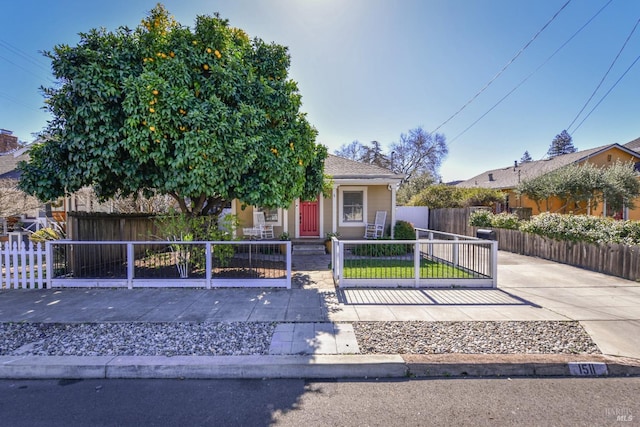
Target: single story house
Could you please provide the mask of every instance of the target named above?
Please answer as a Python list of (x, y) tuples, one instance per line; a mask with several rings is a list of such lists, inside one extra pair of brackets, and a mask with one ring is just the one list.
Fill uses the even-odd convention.
[[(505, 204), (498, 207), (497, 211), (509, 211), (513, 208), (530, 208), (533, 215), (539, 214), (541, 210), (547, 209), (552, 212), (560, 210), (565, 203), (561, 200), (554, 198), (540, 204), (540, 210), (534, 201), (525, 196), (519, 196), (515, 191), (521, 181), (536, 178), (572, 164), (580, 165), (589, 163), (602, 167), (615, 164), (616, 161), (636, 163), (636, 170), (640, 164), (640, 138), (623, 145), (612, 144), (562, 155), (547, 159), (522, 163), (486, 171), (465, 181), (459, 182), (456, 186), (468, 188), (473, 187), (489, 188), (499, 190), (506, 194)], [(626, 209), (622, 212), (611, 212), (607, 210), (606, 203), (595, 206), (581, 205), (572, 207), (571, 211), (575, 213), (585, 213), (598, 216), (603, 215), (620, 217), (625, 219), (640, 220), (640, 201), (636, 201), (634, 210)]]
[[(225, 211), (237, 215), (240, 223), (238, 231), (239, 237), (243, 237), (243, 228), (254, 227), (253, 211), (264, 212), (265, 224), (273, 226), (275, 240), (285, 232), (291, 239), (324, 239), (327, 233), (338, 233), (345, 238), (360, 238), (364, 236), (366, 224), (374, 222), (377, 211), (385, 211), (386, 215), (384, 231), (386, 235), (392, 235), (396, 217), (396, 191), (404, 176), (384, 168), (347, 159), (329, 154), (325, 162), (324, 173), (332, 178), (331, 196), (325, 198), (321, 193), (317, 199), (312, 201), (296, 200), (286, 209), (269, 209), (258, 206), (244, 206), (240, 200), (233, 200)], [(92, 194), (83, 191), (61, 199), (60, 207), (53, 207), (55, 219), (62, 222), (66, 220), (66, 212), (83, 211), (109, 211), (108, 206), (97, 202)], [(20, 158), (11, 158), (11, 165), (7, 165), (8, 172), (14, 173), (13, 179), (19, 179), (19, 172), (14, 168), (19, 160), (28, 159), (28, 154), (25, 149)]]
[(404, 176), (384, 168), (347, 159), (329, 154), (326, 160), (324, 173), (332, 178), (332, 188), (330, 198), (319, 194), (317, 199), (311, 201), (295, 200), (288, 209), (268, 209), (257, 206), (246, 206), (244, 210), (240, 201), (234, 201), (229, 211), (239, 217), (240, 229), (253, 226), (253, 211), (262, 211), (265, 215), (265, 224), (273, 226), (274, 236), (277, 240), (282, 233), (287, 233), (291, 239), (324, 239), (327, 233), (338, 233), (344, 238), (363, 238), (365, 231), (365, 224), (374, 222), (377, 210), (387, 212), (385, 223), (385, 235), (391, 235), (395, 224), (396, 200), (396, 191)]

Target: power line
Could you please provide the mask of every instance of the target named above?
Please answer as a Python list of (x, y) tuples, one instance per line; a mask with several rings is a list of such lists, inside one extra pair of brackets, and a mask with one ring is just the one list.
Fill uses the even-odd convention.
[(610, 93), (625, 76), (630, 70), (640, 59), (640, 54), (631, 64), (620, 77), (613, 85), (601, 98), (585, 117), (574, 130), (573, 132), (574, 134), (600, 104)]
[(0, 46), (1, 46), (10, 51), (14, 54), (19, 56), (28, 61), (32, 64), (38, 67), (42, 70), (48, 73), (51, 73), (51, 69), (45, 66), (41, 61), (37, 60), (32, 56), (23, 50), (12, 45), (4, 40), (0, 39)]
[(624, 49), (640, 23), (640, 19), (638, 19), (625, 41), (612, 62), (600, 81), (588, 99), (573, 120), (567, 128), (567, 132), (571, 128), (578, 118), (580, 116), (601, 86), (608, 75), (619, 58)]
[(532, 43), (553, 21), (572, 0), (567, 0), (561, 7), (543, 26), (516, 54), (511, 60), (507, 62), (499, 72), (481, 89), (458, 110), (430, 133), (434, 133), (459, 114), (490, 86), (497, 78), (501, 76), (504, 72)]
[(33, 107), (28, 105), (17, 99), (12, 97), (6, 93), (0, 92), (0, 98), (3, 98), (9, 101), (14, 104), (20, 105), (25, 108), (35, 111), (40, 112), (44, 110), (40, 109), (37, 109)]
[(522, 80), (517, 85), (477, 119), (461, 132), (448, 142), (451, 144), (470, 129), (493, 110), (537, 72), (545, 65), (569, 43), (585, 28), (614, 0), (610, 0), (603, 6), (559, 47), (548, 57), (533, 71)]
[(5, 57), (0, 55), (0, 59), (2, 59), (11, 64), (19, 68), (40, 79), (48, 80), (50, 83), (54, 83), (50, 76), (46, 77), (42, 75), (36, 74), (35, 72), (28, 68), (22, 66)]

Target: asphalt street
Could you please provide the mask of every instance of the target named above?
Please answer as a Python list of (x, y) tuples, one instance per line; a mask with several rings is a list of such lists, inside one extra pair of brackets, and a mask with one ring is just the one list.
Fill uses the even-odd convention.
[(0, 410), (2, 425), (18, 427), (53, 426), (286, 426), (480, 426), (488, 425), (512, 426), (640, 426), (640, 378), (539, 378), (463, 379), (455, 378), (432, 380), (401, 379), (393, 380), (369, 379), (365, 380), (318, 381), (298, 379), (274, 380), (0, 380)]

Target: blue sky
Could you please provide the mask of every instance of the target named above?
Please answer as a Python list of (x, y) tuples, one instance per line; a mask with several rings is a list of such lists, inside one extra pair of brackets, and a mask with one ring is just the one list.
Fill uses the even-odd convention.
[[(291, 77), (298, 82), (303, 99), (303, 109), (319, 132), (318, 141), (333, 150), (356, 139), (365, 144), (375, 139), (386, 147), (412, 128), (420, 126), (432, 132), (477, 94), (534, 36), (568, 0), (207, 0), (168, 0), (163, 3), (181, 24), (192, 26), (197, 15), (218, 13), (251, 35), (289, 47), (292, 58)], [(640, 2), (635, 0), (612, 0), (599, 15), (551, 59), (547, 59), (610, 0), (572, 0), (518, 58), (466, 108), (438, 130), (449, 140), (449, 154), (440, 171), (444, 181), (468, 178), (489, 169), (510, 165), (527, 150), (535, 160), (543, 158), (553, 137), (568, 127), (605, 74), (640, 17)], [(38, 87), (52, 85), (48, 61), (38, 53), (59, 44), (77, 44), (79, 33), (97, 27), (136, 26), (157, 1), (20, 0), (3, 4), (3, 24), (0, 29), (0, 128), (12, 130), (21, 140), (32, 141), (31, 133), (41, 130), (50, 116), (40, 109), (44, 102)], [(570, 130), (576, 147), (586, 149), (610, 143), (625, 143), (640, 136), (640, 64), (634, 65), (576, 131), (577, 125), (632, 64), (640, 51), (640, 27), (632, 36), (596, 95)], [(513, 90), (511, 94), (492, 110), (498, 101)]]

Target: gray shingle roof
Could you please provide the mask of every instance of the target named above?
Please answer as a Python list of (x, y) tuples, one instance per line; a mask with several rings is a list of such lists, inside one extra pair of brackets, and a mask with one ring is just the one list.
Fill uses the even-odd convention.
[(617, 147), (625, 151), (638, 155), (638, 153), (628, 147), (617, 144), (613, 144), (562, 155), (549, 159), (520, 163), (517, 167), (511, 166), (486, 171), (472, 178), (457, 184), (458, 187), (478, 187), (498, 189), (508, 189), (517, 187), (521, 181), (535, 178), (558, 169), (564, 166), (586, 160), (590, 157), (614, 147)]
[(640, 138), (635, 139), (623, 145), (625, 147), (634, 151), (636, 151), (640, 152)]
[(18, 163), (23, 160), (28, 161), (29, 157), (26, 151), (18, 155), (19, 156), (14, 156), (14, 153), (9, 153), (0, 155), (0, 179), (20, 179), (20, 172), (16, 168)]
[(329, 154), (325, 160), (324, 169), (325, 174), (332, 176), (335, 179), (371, 179), (378, 178), (395, 179), (399, 180), (403, 178), (403, 175), (397, 174), (390, 170), (377, 166), (351, 160), (334, 155)]

